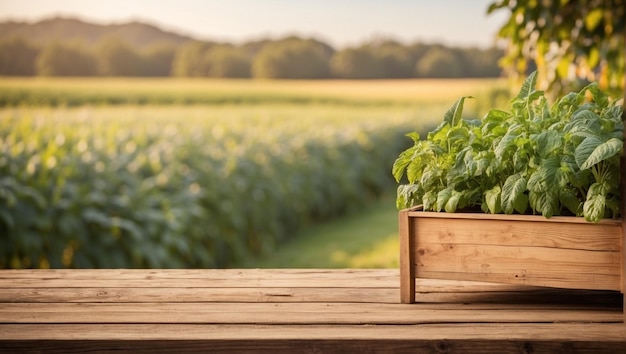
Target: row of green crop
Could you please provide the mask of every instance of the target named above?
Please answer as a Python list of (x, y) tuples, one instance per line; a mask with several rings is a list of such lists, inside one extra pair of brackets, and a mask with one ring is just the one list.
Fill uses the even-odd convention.
[(408, 142), (401, 135), (415, 127), (414, 120), (405, 113), (371, 112), (360, 118), (340, 113), (308, 111), (295, 107), (286, 110), (203, 108), (142, 109), (137, 108), (18, 110), (0, 110), (0, 268), (40, 267), (166, 267), (227, 267), (247, 256), (266, 252), (287, 239), (308, 222), (337, 215), (358, 207), (369, 199), (393, 188), (390, 172), (391, 163)]
[(208, 93), (203, 92), (191, 93), (136, 91), (100, 91), (96, 88), (89, 90), (49, 88), (5, 88), (0, 91), (0, 107), (41, 107), (45, 106), (62, 107), (77, 107), (85, 105), (178, 105), (201, 104), (219, 105), (264, 104), (326, 104), (350, 106), (386, 106), (398, 104), (396, 100), (382, 99), (364, 99), (279, 93), (248, 93), (244, 94), (235, 92), (231, 93)]

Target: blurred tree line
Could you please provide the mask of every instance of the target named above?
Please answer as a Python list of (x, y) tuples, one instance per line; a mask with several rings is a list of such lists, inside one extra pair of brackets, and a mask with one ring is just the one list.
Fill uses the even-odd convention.
[(124, 40), (124, 36), (112, 35), (103, 38), (96, 43), (86, 44), (82, 41), (53, 41), (43, 44), (36, 44), (22, 37), (16, 36), (0, 40), (0, 76), (161, 76), (230, 78), (303, 79), (341, 78), (345, 79), (422, 78), (499, 77), (501, 71), (497, 63), (504, 53), (501, 49), (455, 48), (437, 44), (416, 43), (408, 45), (389, 39), (376, 39), (357, 46), (338, 50), (319, 40), (292, 36), (276, 40), (257, 40), (238, 45), (213, 42), (190, 40), (179, 44), (170, 42), (156, 42), (146, 46), (135, 46)]

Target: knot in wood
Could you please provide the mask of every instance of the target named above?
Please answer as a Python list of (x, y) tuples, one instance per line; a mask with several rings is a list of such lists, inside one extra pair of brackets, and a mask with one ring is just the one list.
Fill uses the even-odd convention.
[(443, 341), (440, 341), (436, 343), (435, 348), (438, 353), (448, 353), (450, 350), (450, 346), (447, 342)]

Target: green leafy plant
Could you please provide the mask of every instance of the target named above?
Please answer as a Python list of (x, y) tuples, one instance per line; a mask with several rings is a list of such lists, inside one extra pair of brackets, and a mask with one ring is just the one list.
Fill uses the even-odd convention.
[(422, 141), (417, 133), (408, 134), (415, 144), (401, 153), (394, 163), (392, 173), (398, 183), (405, 177), (408, 182), (398, 186), (397, 205), (400, 209), (422, 204), (424, 210), (454, 212), (461, 209), (479, 209), (488, 213), (500, 213), (541, 214), (548, 218), (554, 215), (569, 215), (584, 216), (587, 221), (597, 222), (604, 217), (619, 217), (619, 160), (623, 144), (622, 106), (592, 83), (580, 91), (567, 94), (550, 105), (543, 92), (535, 89), (538, 73), (534, 72), (525, 80), (519, 93), (511, 102), (510, 111), (492, 110), (481, 120), (469, 120), (462, 117), (464, 101), (471, 97), (462, 97), (445, 113), (443, 122)]

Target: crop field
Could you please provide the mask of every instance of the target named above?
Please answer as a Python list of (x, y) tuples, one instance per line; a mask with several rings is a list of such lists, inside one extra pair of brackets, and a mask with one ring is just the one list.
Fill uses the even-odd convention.
[(437, 104), (450, 105), (459, 97), (471, 95), (477, 98), (476, 102), (467, 103), (470, 108), (475, 104), (487, 104), (501, 99), (508, 94), (505, 79), (445, 79), (385, 80), (283, 80), (279, 81), (261, 80), (247, 80), (134, 78), (3, 78), (0, 81), (0, 106), (79, 106), (87, 104), (98, 105), (155, 105), (208, 104), (214, 105), (233, 104), (239, 105), (262, 104), (323, 104), (357, 106), (387, 106), (391, 105), (418, 106)]
[[(6, 89), (27, 92), (28, 100), (3, 103), (0, 118), (0, 268), (42, 267), (107, 268), (230, 267), (253, 256), (269, 253), (309, 225), (343, 215), (396, 190), (390, 165), (411, 140), (403, 136), (409, 131), (428, 131), (457, 97), (453, 96), (441, 103), (444, 93), (430, 100), (426, 96), (410, 99), (408, 82), (381, 82), (377, 95), (375, 82), (278, 82), (145, 80), (39, 79), (1, 79), (0, 93)], [(197, 101), (187, 105), (158, 101), (171, 95), (196, 99), (210, 96), (213, 103)], [(473, 82), (461, 96), (485, 91), (485, 83)], [(147, 97), (146, 102), (106, 101), (113, 97)], [(238, 97), (236, 93), (256, 99), (249, 102), (226, 101), (218, 97)], [(65, 97), (66, 102), (51, 102), (51, 97)], [(302, 102), (291, 99), (296, 96), (305, 98)]]

